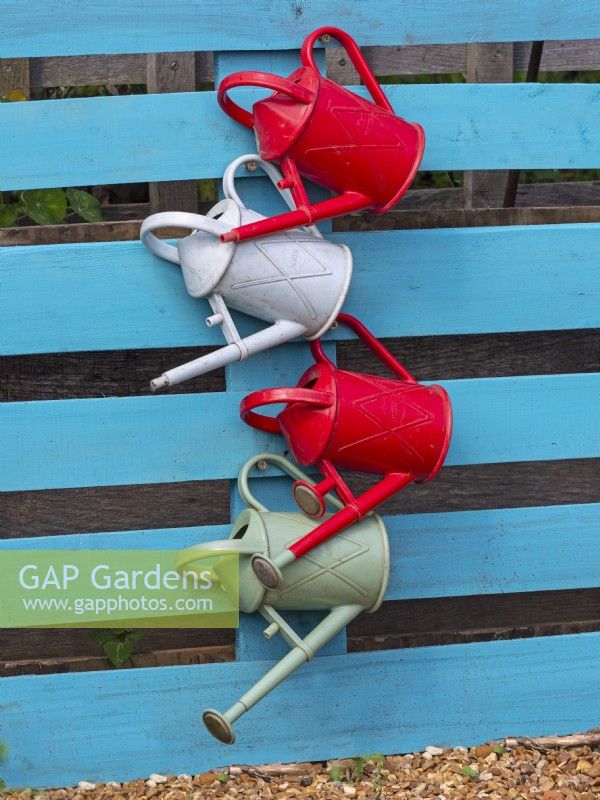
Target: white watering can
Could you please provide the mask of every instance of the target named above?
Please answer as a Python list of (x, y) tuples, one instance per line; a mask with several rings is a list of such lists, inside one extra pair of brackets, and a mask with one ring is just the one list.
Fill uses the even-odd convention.
[[(248, 484), (249, 471), (261, 461), (271, 462), (295, 479), (314, 484), (306, 474), (281, 456), (267, 453), (255, 456), (243, 466), (238, 479), (238, 492), (248, 507), (240, 513), (234, 522), (230, 538), (206, 543), (181, 551), (177, 557), (177, 569), (201, 569), (201, 560), (209, 557), (214, 561), (215, 551), (222, 552), (224, 560), (234, 552), (239, 558), (239, 608), (248, 614), (257, 611), (269, 622), (263, 634), (267, 640), (279, 633), (292, 649), (247, 692), (224, 713), (208, 708), (203, 713), (203, 720), (210, 733), (224, 743), (231, 744), (236, 740), (232, 724), (302, 665), (362, 611), (373, 612), (381, 606), (387, 586), (390, 566), (389, 545), (383, 521), (377, 514), (371, 513), (335, 537), (294, 561), (286, 570), (286, 586), (281, 589), (266, 589), (254, 574), (250, 559), (258, 552), (272, 559), (297, 538), (320, 524), (299, 512), (271, 512), (251, 494)], [(285, 610), (328, 610), (327, 616), (302, 639), (278, 612)], [(213, 575), (226, 591), (235, 591), (235, 586), (227, 587), (227, 575), (231, 579), (231, 570), (220, 569), (218, 561), (213, 567)], [(336, 509), (343, 506), (335, 496), (329, 494), (325, 497)]]
[[(205, 320), (208, 326), (220, 325), (229, 345), (168, 371), (150, 383), (153, 390), (176, 384), (301, 336), (311, 340), (320, 337), (334, 322), (347, 294), (352, 272), (352, 257), (348, 247), (326, 241), (315, 227), (298, 228), (242, 243), (221, 243), (220, 235), (234, 228), (266, 218), (244, 206), (235, 189), (234, 180), (235, 170), (243, 163), (256, 162), (276, 185), (283, 177), (276, 167), (252, 153), (238, 158), (227, 167), (223, 179), (224, 200), (216, 204), (205, 216), (183, 212), (165, 212), (152, 215), (143, 222), (140, 236), (143, 243), (156, 255), (181, 266), (186, 287), (192, 297), (207, 297), (214, 313)], [(270, 326), (244, 338), (240, 337), (229, 311), (229, 307), (269, 322)], [(190, 228), (194, 233), (179, 240), (176, 246), (157, 238), (152, 231), (166, 227)], [(289, 189), (277, 189), (291, 209), (295, 208)]]

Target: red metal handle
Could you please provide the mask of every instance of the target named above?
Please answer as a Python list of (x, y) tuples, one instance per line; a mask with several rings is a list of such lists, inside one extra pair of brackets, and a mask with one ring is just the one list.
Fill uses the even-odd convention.
[[(354, 331), (373, 353), (400, 378), (409, 382), (418, 383), (412, 375), (401, 363), (397, 361), (387, 348), (356, 318), (346, 313), (340, 313), (337, 318), (337, 321), (342, 323)], [(322, 347), (321, 340), (317, 339), (310, 342), (311, 353), (317, 362), (328, 364), (335, 366), (327, 356)]]
[(236, 72), (223, 79), (218, 87), (217, 99), (222, 109), (231, 117), (243, 125), (251, 129), (253, 128), (253, 114), (235, 103), (226, 93), (232, 89), (243, 86), (253, 86), (270, 89), (283, 93), (303, 104), (310, 104), (314, 98), (311, 92), (305, 88), (282, 77), (269, 73), (250, 71)]
[(303, 43), (301, 50), (301, 59), (304, 66), (309, 66), (318, 71), (314, 59), (313, 48), (317, 39), (325, 34), (331, 36), (343, 46), (376, 104), (394, 114), (394, 110), (373, 74), (360, 49), (353, 38), (348, 34), (339, 28), (326, 26), (318, 29), (309, 34)]
[(280, 433), (278, 419), (255, 413), (253, 409), (260, 406), (278, 403), (300, 403), (317, 407), (327, 407), (333, 405), (334, 397), (330, 392), (322, 392), (310, 389), (296, 388), (272, 388), (251, 393), (240, 402), (240, 415), (243, 421), (257, 429), (272, 433)]

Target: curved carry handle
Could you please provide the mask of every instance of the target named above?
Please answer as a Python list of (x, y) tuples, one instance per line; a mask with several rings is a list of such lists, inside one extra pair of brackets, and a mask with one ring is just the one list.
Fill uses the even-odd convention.
[[(247, 154), (237, 158), (229, 164), (224, 173), (222, 181), (223, 191), (225, 198), (232, 200), (239, 206), (243, 208), (247, 208), (239, 196), (235, 188), (235, 174), (239, 166), (252, 161), (256, 163), (265, 173), (274, 185), (286, 204), (292, 211), (296, 211), (297, 205), (294, 200), (292, 192), (287, 188), (282, 188), (279, 184), (283, 180), (283, 176), (279, 169), (273, 164), (260, 158), (259, 154)], [(304, 230), (322, 239), (322, 235), (316, 226), (305, 226)]]
[(209, 542), (205, 545), (195, 545), (180, 551), (176, 554), (175, 565), (176, 570), (180, 571), (185, 567), (192, 563), (216, 556), (218, 553), (224, 556), (235, 553), (251, 555), (256, 552), (256, 548), (261, 545), (255, 541), (244, 539), (226, 539)]
[(303, 65), (319, 71), (314, 60), (313, 48), (317, 39), (325, 34), (331, 36), (343, 46), (376, 104), (392, 113), (395, 112), (372, 72), (361, 51), (354, 39), (344, 31), (338, 28), (325, 26), (317, 29), (307, 36), (303, 43), (301, 50), (301, 60)]
[[(240, 496), (245, 503), (249, 506), (260, 512), (266, 512), (270, 510), (257, 500), (252, 493), (248, 484), (250, 470), (262, 461), (274, 464), (280, 469), (294, 479), (303, 481), (314, 486), (318, 485), (309, 476), (283, 456), (272, 453), (260, 453), (248, 460), (241, 468), (238, 478), (238, 489)], [(343, 504), (335, 497), (328, 493), (325, 498), (334, 506), (339, 509), (343, 508)]]
[(302, 403), (310, 406), (324, 408), (331, 406), (334, 402), (334, 396), (329, 392), (323, 392), (311, 389), (293, 388), (273, 388), (254, 392), (246, 396), (240, 403), (240, 416), (243, 421), (257, 429), (272, 433), (280, 433), (278, 419), (253, 412), (254, 408), (265, 405), (283, 403)]
[(228, 76), (221, 81), (217, 94), (218, 103), (227, 114), (241, 124), (248, 128), (253, 129), (253, 114), (236, 103), (228, 96), (227, 92), (234, 88), (245, 86), (252, 86), (270, 89), (282, 93), (303, 104), (307, 105), (313, 101), (314, 97), (313, 93), (301, 86), (285, 78), (270, 73), (251, 71), (242, 71)]
[[(218, 238), (229, 229), (217, 220), (207, 216), (186, 212), (160, 212), (147, 217), (142, 224), (140, 231), (140, 239), (151, 252), (159, 257), (179, 265), (180, 261), (177, 247), (157, 238), (153, 233), (154, 230), (169, 227), (187, 228), (193, 231), (199, 230), (212, 234)], [(224, 203), (222, 202), (214, 206), (209, 213), (214, 215), (223, 212)]]
[[(340, 313), (336, 320), (344, 324), (356, 333), (358, 337), (362, 340), (373, 353), (400, 378), (412, 383), (417, 383), (416, 379), (412, 375), (403, 365), (398, 362), (385, 346), (367, 329), (365, 325), (356, 318), (346, 313)], [(330, 365), (335, 368), (335, 366), (324, 352), (320, 339), (310, 341), (310, 350), (316, 362)]]

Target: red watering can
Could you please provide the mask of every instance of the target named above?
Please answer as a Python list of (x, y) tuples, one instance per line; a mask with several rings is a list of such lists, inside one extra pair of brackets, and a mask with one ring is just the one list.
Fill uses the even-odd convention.
[[(383, 213), (395, 205), (408, 189), (420, 164), (424, 148), (424, 132), (420, 125), (408, 122), (396, 115), (355, 42), (348, 34), (338, 28), (324, 27), (313, 31), (304, 41), (301, 51), (302, 66), (286, 79), (269, 73), (251, 71), (234, 73), (223, 80), (218, 89), (218, 102), (227, 114), (246, 127), (254, 129), (261, 159), (279, 162), (284, 176), (279, 186), (290, 189), (297, 208), (293, 211), (238, 227), (221, 236), (222, 241), (239, 241), (330, 218), (361, 209), (367, 209), (374, 213)], [(317, 37), (330, 35), (343, 45), (375, 102), (366, 100), (321, 75), (315, 63), (312, 50)], [(236, 104), (228, 95), (229, 90), (242, 86), (256, 86), (275, 90), (274, 94), (253, 104), (252, 113)], [(300, 174), (335, 192), (335, 197), (313, 204), (308, 199)]]
[[(271, 560), (260, 553), (254, 556), (252, 566), (258, 578), (268, 588), (278, 588), (282, 583), (281, 569), (374, 510), (381, 503), (413, 481), (426, 482), (435, 476), (443, 464), (451, 437), (452, 415), (449, 397), (442, 386), (422, 386), (366, 328), (359, 320), (347, 314), (340, 314), (337, 320), (349, 326), (369, 348), (397, 377), (392, 379), (340, 370), (326, 357), (319, 340), (311, 341), (310, 347), (316, 363), (304, 372), (296, 388), (275, 388), (254, 392), (243, 399), (240, 408), (241, 419), (256, 428), (284, 436), (295, 459), (302, 465), (316, 465), (324, 479), (316, 485), (301, 480), (294, 482), (293, 491), (296, 502), (308, 516), (320, 518), (325, 510), (325, 495), (333, 489), (345, 506)], [(383, 475), (382, 479), (358, 497), (353, 494), (338, 472), (338, 467)], [(254, 408), (273, 403), (287, 403), (276, 418), (256, 413)]]

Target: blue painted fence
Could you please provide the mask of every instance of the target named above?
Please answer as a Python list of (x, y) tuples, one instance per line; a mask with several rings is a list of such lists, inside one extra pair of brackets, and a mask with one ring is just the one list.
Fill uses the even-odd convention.
[[(52, 103), (22, 103), (10, 108), (0, 104), (0, 121), (3, 131), (3, 146), (0, 152), (0, 185), (4, 190), (79, 185), (101, 182), (161, 181), (220, 176), (233, 155), (255, 150), (254, 136), (221, 112), (213, 92), (56, 100)], [(600, 144), (600, 94), (595, 84), (516, 84), (500, 85), (435, 84), (384, 87), (397, 112), (407, 119), (418, 119), (426, 131), (427, 139), (422, 169), (595, 168)], [(251, 90), (239, 92), (240, 101), (248, 107), (257, 94)], [(46, 137), (39, 137), (38, 130), (43, 129)]]
[[(0, 680), (0, 737), (9, 747), (0, 774), (10, 785), (56, 786), (81, 780), (122, 780), (153, 772), (195, 772), (230, 761), (255, 762), (348, 756), (371, 751), (400, 752), (431, 744), (466, 745), (498, 736), (568, 732), (598, 725), (600, 634), (595, 634), (346, 655), (343, 636), (239, 722), (239, 743), (231, 750), (211, 739), (198, 722), (203, 706), (225, 707), (268, 668), (278, 646), (258, 642), (252, 620), (240, 632), (235, 664), (11, 678)], [(247, 62), (260, 67), (259, 50), (291, 51), (316, 25), (337, 22), (367, 45), (587, 38), (600, 35), (600, 6), (589, 0), (567, 7), (556, 0), (528, 0), (516, 9), (502, 0), (327, 2), (247, 2), (230, 13), (212, 0), (164, 3), (148, 0), (62, 3), (4, 1), (0, 57), (217, 49), (216, 77)], [(382, 337), (587, 328), (597, 327), (600, 304), (599, 225), (556, 226), (334, 234), (354, 250), (355, 276), (347, 307)], [(238, 402), (247, 388), (296, 380), (307, 357), (304, 346), (293, 344), (227, 369), (227, 393), (5, 404), (0, 410), (0, 489), (19, 490), (234, 478), (243, 460), (260, 449), (282, 450), (282, 441), (242, 426), (237, 417)], [(203, 325), (206, 306), (187, 297), (178, 269), (152, 258), (137, 242), (0, 249), (0, 346), (4, 355), (217, 344), (218, 337)], [(218, 176), (229, 159), (251, 146), (251, 138), (218, 110), (213, 92), (0, 104), (0, 190), (140, 180), (170, 180)], [(600, 503), (387, 517), (393, 563), (388, 600), (595, 587), (600, 569)], [(600, 93), (596, 85), (397, 85), (387, 90), (398, 111), (425, 124), (428, 140), (424, 169), (599, 167)], [(457, 420), (449, 465), (600, 457), (600, 374), (446, 380)], [(155, 548), (183, 546), (225, 536), (229, 526), (62, 535), (58, 519), (53, 536), (0, 541), (0, 552), (12, 548)], [(274, 504), (289, 502), (269, 469), (259, 481)], [(264, 58), (289, 72), (298, 55), (279, 51)], [(246, 182), (255, 197), (263, 193), (256, 181)], [(239, 504), (232, 484), (232, 508)]]

